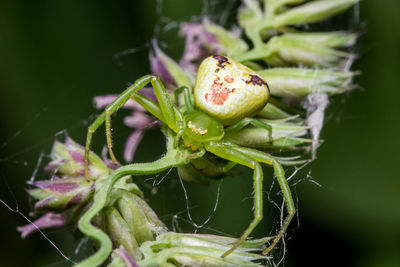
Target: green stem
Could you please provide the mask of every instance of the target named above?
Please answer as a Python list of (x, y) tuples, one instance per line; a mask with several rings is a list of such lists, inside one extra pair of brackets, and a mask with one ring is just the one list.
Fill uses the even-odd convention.
[(107, 202), (109, 194), (112, 189), (114, 184), (121, 178), (127, 175), (155, 174), (170, 168), (180, 166), (188, 163), (188, 153), (184, 150), (174, 149), (168, 144), (168, 151), (166, 155), (160, 159), (149, 163), (139, 163), (131, 164), (121, 167), (113, 172), (96, 191), (92, 205), (79, 221), (78, 226), (81, 232), (85, 235), (98, 242), (100, 247), (96, 253), (76, 265), (79, 267), (89, 267), (101, 265), (109, 256), (112, 250), (112, 243), (108, 235), (98, 228), (91, 224), (92, 219), (99, 214), (99, 213), (105, 206)]

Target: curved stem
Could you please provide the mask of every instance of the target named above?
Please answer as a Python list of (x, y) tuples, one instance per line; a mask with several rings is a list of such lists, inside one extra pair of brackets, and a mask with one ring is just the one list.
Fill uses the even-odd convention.
[(121, 178), (127, 175), (155, 174), (170, 168), (180, 166), (188, 163), (190, 154), (187, 150), (178, 149), (174, 149), (172, 144), (174, 136), (169, 130), (168, 139), (168, 147), (167, 154), (158, 160), (148, 163), (139, 163), (131, 164), (121, 167), (113, 172), (96, 191), (92, 205), (79, 221), (78, 226), (81, 232), (99, 243), (99, 250), (91, 256), (75, 266), (82, 267), (100, 266), (109, 256), (112, 250), (112, 244), (110, 238), (101, 230), (90, 223), (97, 214), (104, 208), (107, 202), (109, 194), (112, 189), (114, 184)]

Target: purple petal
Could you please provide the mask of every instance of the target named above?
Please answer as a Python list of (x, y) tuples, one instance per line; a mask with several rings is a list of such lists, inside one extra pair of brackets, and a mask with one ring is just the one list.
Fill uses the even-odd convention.
[(136, 149), (142, 138), (145, 130), (137, 129), (129, 136), (125, 144), (124, 154), (124, 158), (126, 162), (132, 162)]
[(94, 97), (93, 101), (97, 109), (103, 109), (112, 103), (118, 96), (117, 94), (108, 94), (110, 95), (98, 96)]
[(39, 210), (47, 206), (48, 206), (49, 203), (54, 199), (55, 199), (55, 196), (53, 195), (49, 196), (48, 197), (43, 199), (35, 204), (34, 207), (35, 210)]
[[(110, 94), (112, 95), (98, 96), (94, 97), (94, 102), (97, 109), (103, 109), (105, 108), (115, 100), (119, 95), (115, 94)], [(145, 109), (140, 105), (136, 102), (131, 99), (130, 99), (124, 104), (123, 108), (135, 110), (144, 111)], [(145, 89), (143, 87), (143, 89), (141, 91)]]
[(206, 54), (204, 47), (204, 41), (217, 42), (214, 36), (210, 34), (206, 33), (203, 24), (197, 23), (187, 23), (189, 24), (184, 24), (181, 28), (180, 34), (185, 37), (185, 46), (183, 58), (185, 60), (191, 61), (196, 60), (200, 58)]
[(60, 180), (60, 178), (56, 177), (52, 177), (52, 178), (47, 180), (33, 181), (27, 181), (27, 184), (43, 189), (44, 188), (46, 188), (53, 183), (58, 180)]
[(84, 150), (85, 150), (83, 146), (79, 144), (74, 141), (68, 136), (66, 136), (65, 143), (68, 153), (69, 153), (73, 160), (77, 162), (77, 163), (84, 164)]
[[(211, 54), (207, 51), (206, 46), (219, 46), (215, 36), (205, 31), (203, 24), (199, 23), (186, 23), (181, 28), (180, 34), (185, 37), (185, 46), (184, 51), (180, 65), (184, 68), (196, 74), (198, 65), (192, 62), (196, 61), (200, 61)], [(211, 49), (214, 54), (218, 52), (218, 49)]]
[(44, 229), (54, 227), (58, 227), (64, 225), (66, 221), (66, 218), (61, 214), (48, 213), (31, 223), (27, 225), (19, 227), (17, 227), (17, 230), (21, 233), (21, 237), (24, 238), (33, 232), (36, 231), (40, 229)]
[(153, 47), (155, 54), (154, 53), (150, 53), (150, 65), (152, 73), (153, 73), (158, 76), (165, 82), (171, 85), (176, 86), (175, 80), (174, 79), (169, 72), (165, 64), (160, 57), (164, 55), (164, 54), (158, 46), (156, 42), (153, 42)]
[(70, 199), (67, 204), (67, 207), (70, 207), (74, 205), (80, 203), (83, 198), (83, 192), (81, 192), (77, 194)]
[(84, 150), (84, 147), (81, 145), (77, 143), (71, 138), (67, 135), (65, 137), (65, 146), (66, 144), (67, 148), (74, 149)]
[(139, 266), (136, 262), (124, 248), (125, 247), (121, 246), (119, 248), (115, 250), (115, 252), (123, 261), (127, 267), (139, 267)]
[(54, 160), (48, 163), (48, 165), (43, 169), (46, 171), (53, 171), (57, 170), (60, 166), (61, 165), (67, 161), (68, 160), (62, 159), (57, 159), (59, 160)]
[(70, 192), (74, 190), (80, 186), (77, 183), (73, 182), (59, 182), (58, 183), (59, 179), (55, 180), (51, 179), (52, 180), (44, 180), (40, 181), (30, 182), (28, 184), (44, 189), (48, 189), (54, 192), (55, 193), (65, 194)]
[(138, 93), (143, 94), (141, 95), (145, 96), (151, 100), (158, 103), (158, 101), (155, 94), (154, 89), (151, 87), (145, 87), (141, 89)]
[(141, 129), (150, 128), (153, 126), (156, 119), (152, 118), (153, 117), (148, 116), (144, 113), (140, 112), (135, 112), (130, 116), (126, 117), (124, 120), (125, 125), (129, 126), (129, 127)]
[(110, 169), (115, 170), (121, 166), (120, 164), (112, 162), (112, 161), (108, 156), (108, 150), (107, 146), (104, 146), (101, 154), (103, 162), (105, 163), (106, 167)]
[(49, 186), (48, 188), (54, 192), (63, 194), (68, 193), (74, 190), (79, 187), (79, 185), (75, 183), (69, 183), (65, 182), (67, 183), (55, 183)]
[(84, 155), (80, 152), (82, 151), (70, 150), (68, 151), (74, 161), (78, 162), (76, 163), (84, 164)]

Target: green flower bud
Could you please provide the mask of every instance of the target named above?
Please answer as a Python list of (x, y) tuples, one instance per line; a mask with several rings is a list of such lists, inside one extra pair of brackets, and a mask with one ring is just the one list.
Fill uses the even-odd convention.
[(139, 267), (139, 266), (136, 262), (131, 256), (124, 248), (125, 247), (121, 246), (120, 247), (116, 249), (112, 252), (110, 265), (109, 263), (107, 266), (108, 267)]
[[(77, 143), (67, 136), (64, 144), (58, 141), (54, 142), (51, 154), (50, 155), (52, 161), (47, 165), (46, 170), (53, 171), (62, 176), (75, 176), (75, 177), (84, 175), (84, 147)], [(90, 162), (89, 167), (89, 174), (91, 179), (99, 179), (97, 178), (108, 176), (109, 170), (102, 160), (94, 153), (90, 152), (89, 159)]]
[(272, 136), (273, 140), (270, 140), (269, 135), (269, 131), (265, 129), (253, 127), (246, 127), (239, 132), (231, 133), (227, 133), (225, 136), (225, 140), (230, 141), (242, 146), (258, 148), (281, 149), (296, 150), (300, 145), (309, 147), (311, 139), (300, 138), (307, 133), (308, 127), (302, 125), (304, 121), (294, 122), (290, 122), (286, 120), (268, 120), (260, 119), (273, 127)]
[(274, 37), (264, 46), (269, 50), (269, 55), (263, 59), (269, 64), (275, 66), (283, 66), (291, 64), (294, 64), (310, 66), (332, 66), (339, 65), (344, 61), (349, 58), (350, 54), (348, 53), (336, 50), (324, 45), (310, 41), (295, 39), (297, 38), (292, 38), (288, 35), (282, 35), (284, 36)]
[(257, 0), (243, 0), (241, 5), (238, 11), (238, 22), (241, 27), (245, 29), (253, 26), (256, 25), (262, 21), (263, 17), (263, 12), (260, 6), (260, 2)]
[(300, 98), (304, 97), (312, 93), (318, 93), (334, 94), (341, 93), (351, 88), (351, 80), (355, 73), (350, 72), (328, 71), (315, 69), (295, 68), (272, 68), (257, 72), (266, 81), (267, 81), (272, 95), (283, 97)]
[[(261, 251), (268, 238), (246, 241), (228, 256), (224, 258), (221, 257), (222, 254), (231, 248), (236, 239), (232, 238), (212, 235), (192, 234), (183, 234), (170, 232), (158, 236), (156, 240), (145, 242), (140, 248), (145, 258), (137, 264), (140, 266), (190, 266), (194, 267), (199, 266), (221, 267), (228, 266), (246, 266), (250, 267), (263, 266), (255, 262), (264, 259), (269, 258), (253, 252)], [(170, 265), (167, 263), (175, 263)]]
[(38, 188), (26, 190), (31, 196), (39, 201), (35, 205), (35, 211), (62, 211), (77, 204), (86, 202), (91, 195), (93, 190), (92, 186), (93, 182), (88, 180), (84, 177), (67, 177), (65, 178), (53, 178), (49, 180), (45, 180), (32, 182), (28, 183)]
[[(218, 52), (220, 54), (224, 54), (228, 56), (233, 57), (248, 50), (248, 46), (238, 35), (226, 30), (222, 27), (212, 23), (208, 21), (204, 21), (203, 23), (205, 31), (215, 37), (219, 47)], [(214, 47), (216, 45), (213, 43)]]
[(148, 240), (153, 240), (157, 234), (166, 232), (166, 227), (159, 219), (155, 213), (142, 198), (134, 194), (132, 194), (123, 190), (120, 190), (120, 194), (116, 204), (120, 213), (122, 217), (126, 222), (136, 241), (140, 244)]
[(277, 102), (272, 100), (274, 99), (270, 99), (269, 103), (259, 112), (257, 114), (258, 117), (262, 117), (262, 118), (279, 120), (280, 119), (287, 119), (293, 117), (293, 114), (289, 114), (289, 113), (282, 109), (277, 105), (271, 102)]
[(104, 212), (103, 227), (110, 237), (115, 247), (119, 247), (122, 246), (129, 254), (133, 259), (138, 260), (142, 259), (142, 255), (138, 248), (138, 244), (135, 238), (126, 221), (122, 217), (118, 210), (113, 207), (108, 207)]
[(283, 27), (289, 25), (300, 25), (318, 22), (324, 20), (333, 16), (346, 10), (355, 4), (359, 2), (359, 0), (323, 0), (319, 1), (311, 1), (298, 7), (292, 8), (285, 12), (278, 15), (274, 16), (272, 22), (269, 22), (276, 28)]
[(358, 34), (338, 31), (336, 32), (322, 32), (300, 33), (290, 33), (285, 35), (291, 38), (291, 39), (295, 39), (309, 42), (316, 43), (327, 46), (332, 48), (343, 47), (349, 47), (354, 45), (357, 39), (357, 35)]

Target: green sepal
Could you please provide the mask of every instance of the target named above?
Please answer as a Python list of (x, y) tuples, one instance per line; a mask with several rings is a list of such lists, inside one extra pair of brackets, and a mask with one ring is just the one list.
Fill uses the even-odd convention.
[(102, 211), (104, 217), (103, 220), (104, 224), (103, 227), (113, 242), (114, 246), (117, 247), (123, 246), (124, 248), (130, 255), (133, 259), (138, 260), (142, 259), (142, 254), (138, 248), (138, 244), (135, 238), (126, 221), (122, 217), (118, 210), (113, 207), (109, 207)]
[(286, 119), (292, 117), (293, 115), (288, 113), (282, 109), (272, 103), (268, 103), (261, 111), (257, 113), (257, 117), (260, 117), (268, 119)]
[(344, 47), (348, 47), (353, 46), (356, 42), (358, 35), (359, 34), (340, 31), (334, 32), (311, 32), (301, 33), (303, 32), (295, 33), (289, 33), (285, 34), (292, 39), (295, 39), (309, 42), (316, 43), (329, 47), (333, 48)]
[(274, 37), (265, 45), (268, 53), (265, 52), (266, 57), (262, 58), (269, 64), (275, 66), (285, 66), (293, 64), (307, 66), (321, 66), (326, 67), (337, 66), (350, 56), (350, 54), (342, 51), (336, 50), (324, 45), (310, 41), (291, 38), (289, 34), (280, 36)]
[(270, 89), (271, 95), (282, 97), (298, 98), (302, 98), (312, 93), (318, 93), (333, 94), (342, 93), (351, 88), (351, 80), (355, 73), (351, 72), (332, 71), (315, 69), (297, 68), (271, 68), (256, 72), (266, 81), (267, 81)]
[(234, 57), (248, 50), (248, 46), (245, 41), (238, 36), (226, 30), (222, 27), (212, 23), (208, 21), (204, 21), (203, 23), (205, 31), (210, 34), (211, 34), (217, 39), (217, 43), (219, 44), (221, 49), (218, 53), (224, 54), (230, 57)]
[(137, 196), (137, 195), (122, 191), (121, 191), (119, 200), (117, 202), (117, 207), (123, 218), (126, 222), (136, 241), (140, 244), (144, 242), (149, 240), (153, 240), (157, 234), (167, 231), (165, 225), (159, 220), (157, 216), (144, 200)]
[(268, 22), (275, 28), (283, 27), (289, 25), (301, 25), (318, 22), (334, 16), (346, 10), (355, 4), (359, 2), (359, 0), (322, 0), (320, 1), (311, 1), (304, 4), (300, 6), (290, 9), (285, 12), (278, 15), (274, 16), (272, 22)]
[(290, 122), (283, 120), (269, 120), (259, 119), (262, 121), (272, 126), (272, 133), (273, 143), (269, 138), (269, 131), (265, 129), (249, 126), (246, 127), (240, 131), (226, 134), (225, 139), (226, 140), (242, 146), (249, 147), (267, 149), (265, 148), (280, 150), (280, 149), (293, 150), (297, 150), (299, 145), (308, 146), (313, 142), (310, 139), (302, 138), (307, 132), (308, 128), (301, 125), (302, 121), (296, 122)]
[(241, 5), (238, 11), (238, 22), (241, 27), (245, 29), (248, 28), (253, 27), (261, 22), (263, 18), (263, 11), (260, 6), (260, 4), (258, 0), (243, 0)]
[(262, 266), (259, 263), (253, 262), (269, 258), (256, 252), (263, 249), (264, 245), (268, 238), (250, 241), (245, 241), (227, 257), (223, 258), (221, 256), (225, 251), (229, 249), (237, 239), (212, 235), (192, 234), (183, 234), (170, 232), (158, 236), (156, 240), (145, 242), (140, 248), (145, 258), (137, 264), (141, 266), (191, 266), (198, 267), (202, 266), (225, 267), (239, 266), (252, 267)]
[[(58, 141), (54, 142), (50, 157), (52, 160), (48, 166), (48, 168), (54, 169), (59, 174), (63, 176), (78, 176), (83, 173), (84, 165), (83, 156), (84, 158), (84, 147), (77, 143), (67, 136), (64, 144)], [(102, 177), (109, 175), (109, 170), (100, 157), (91, 151), (90, 150), (89, 159), (89, 173), (92, 180)]]

